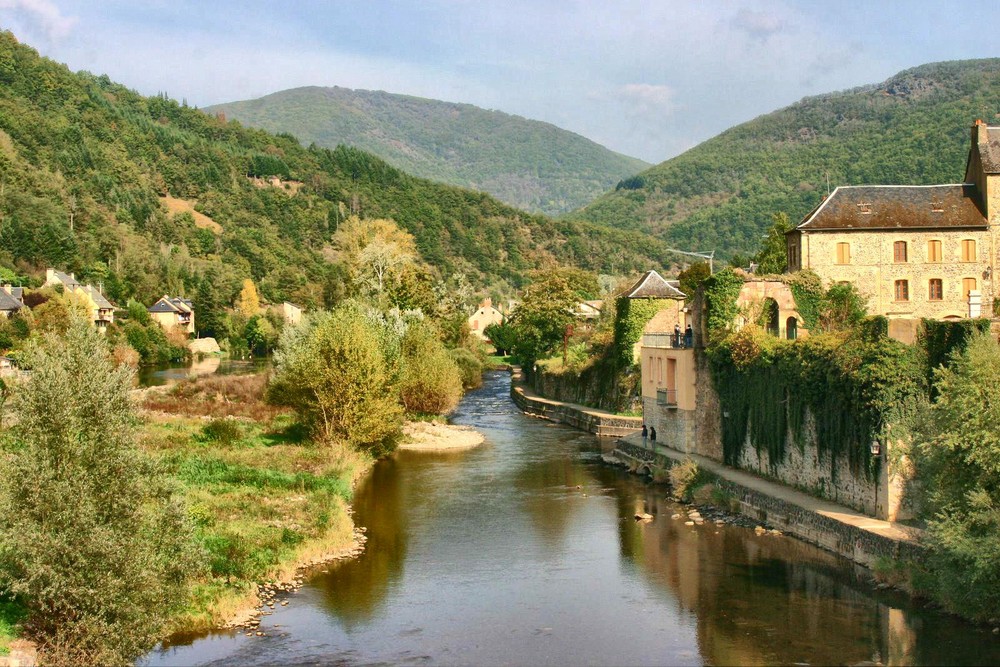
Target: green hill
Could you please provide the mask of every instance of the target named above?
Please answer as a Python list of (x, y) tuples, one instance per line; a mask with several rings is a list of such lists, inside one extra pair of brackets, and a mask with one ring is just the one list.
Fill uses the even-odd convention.
[(994, 123), (1000, 115), (1000, 58), (929, 64), (902, 72), (883, 83), (809, 98), (726, 131), (679, 156), (621, 182), (613, 190), (571, 216), (616, 227), (650, 232), (683, 249), (716, 250), (723, 254), (755, 251), (775, 212), (786, 212), (796, 222), (820, 202), (829, 185), (954, 183), (963, 180), (969, 142), (969, 128), (977, 117)]
[(344, 213), (391, 218), (414, 235), (422, 258), (435, 267), (438, 280), (461, 271), (475, 287), (503, 290), (522, 284), (531, 268), (571, 263), (587, 269), (624, 271), (645, 268), (657, 255), (658, 243), (643, 235), (524, 213), (489, 196), (412, 177), (358, 148), (305, 148), (291, 135), (276, 135), (221, 120), (162, 96), (144, 97), (102, 76), (70, 72), (65, 66), (41, 57), (6, 31), (0, 34), (0, 278), (11, 279), (11, 273), (36, 279), (49, 266), (76, 272), (78, 279), (103, 283), (109, 297), (121, 305), (132, 296), (148, 303), (162, 295), (182, 293), (197, 300), (202, 290), (218, 290), (222, 303), (233, 303), (243, 278), (253, 278), (267, 301), (293, 300), (307, 306), (329, 305), (344, 295), (344, 273), (329, 242)]
[(383, 92), (339, 88), (306, 87), (278, 92), (259, 99), (211, 106), (204, 110), (273, 132), (287, 132), (308, 143), (330, 148), (343, 144), (367, 150), (410, 174), (492, 194), (502, 201), (530, 211), (558, 214), (580, 207), (606, 191), (619, 180), (649, 167), (647, 163), (609, 150), (581, 136), (548, 124), (478, 107)]

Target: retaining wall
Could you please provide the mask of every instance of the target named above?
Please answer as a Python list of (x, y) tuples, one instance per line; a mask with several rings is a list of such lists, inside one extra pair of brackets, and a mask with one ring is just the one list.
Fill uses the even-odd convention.
[(634, 433), (642, 428), (642, 418), (616, 415), (607, 412), (573, 404), (546, 399), (535, 395), (521, 384), (521, 372), (515, 367), (512, 371), (511, 396), (514, 402), (523, 412), (556, 422), (566, 424), (601, 437), (620, 437)]

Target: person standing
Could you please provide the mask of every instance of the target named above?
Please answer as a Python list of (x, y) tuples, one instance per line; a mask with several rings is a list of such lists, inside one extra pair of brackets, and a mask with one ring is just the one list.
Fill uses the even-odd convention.
[(674, 334), (673, 347), (680, 347), (681, 343), (681, 331), (679, 323), (675, 325), (674, 330)]
[(655, 447), (656, 437), (656, 432), (655, 427), (651, 428), (650, 427), (649, 435), (650, 441), (652, 446)]
[(641, 432), (643, 447), (645, 448), (647, 445), (648, 432), (647, 425), (643, 424)]
[(686, 327), (684, 335), (685, 343), (685, 347), (689, 348), (693, 347), (693, 332), (692, 328), (689, 323)]

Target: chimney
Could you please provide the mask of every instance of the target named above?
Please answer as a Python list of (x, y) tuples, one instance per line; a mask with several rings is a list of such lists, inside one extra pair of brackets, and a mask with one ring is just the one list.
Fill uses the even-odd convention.
[(0, 288), (9, 295), (13, 294), (12, 293), (12, 286), (9, 284), (3, 284), (5, 285), (0, 285)]
[(981, 144), (985, 144), (989, 142), (988, 127), (986, 123), (981, 119), (977, 119), (972, 128), (972, 141), (973, 145)]
[(53, 283), (55, 279), (55, 270), (52, 268), (46, 268), (46, 285)]

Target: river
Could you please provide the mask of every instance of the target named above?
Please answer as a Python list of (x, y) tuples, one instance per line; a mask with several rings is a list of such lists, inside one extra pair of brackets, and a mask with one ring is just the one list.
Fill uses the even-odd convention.
[[(247, 637), (237, 632), (220, 632), (160, 648), (146, 659), (150, 665), (382, 664), (560, 665), (841, 664), (1000, 664), (1000, 641), (989, 632), (913, 602), (901, 593), (875, 590), (868, 571), (818, 548), (785, 536), (758, 536), (746, 528), (710, 524), (689, 527), (670, 516), (684, 509), (666, 499), (664, 490), (600, 462), (601, 444), (592, 436), (520, 414), (509, 398), (508, 374), (489, 373), (484, 387), (465, 396), (453, 421), (478, 427), (487, 443), (471, 451), (437, 454), (402, 452), (377, 464), (355, 493), (355, 521), (368, 529), (368, 548), (360, 558), (327, 567), (262, 622), (266, 637)], [(651, 523), (636, 523), (636, 510), (656, 515)]]

